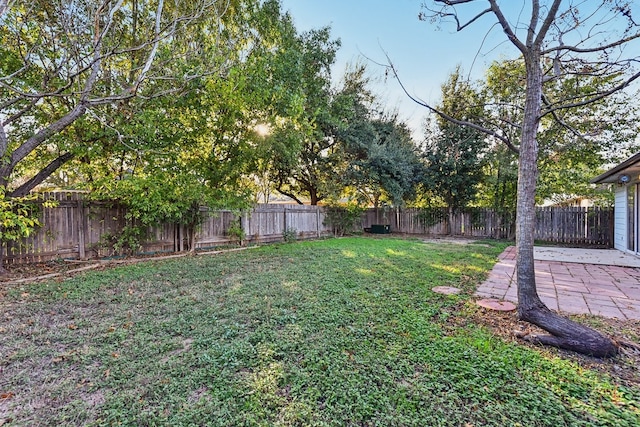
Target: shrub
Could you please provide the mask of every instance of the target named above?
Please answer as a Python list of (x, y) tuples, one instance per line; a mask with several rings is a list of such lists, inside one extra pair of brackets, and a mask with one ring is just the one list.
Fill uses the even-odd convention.
[(285, 242), (290, 243), (294, 242), (297, 240), (298, 234), (296, 229), (291, 227), (288, 227), (283, 233), (283, 238)]
[(246, 236), (244, 230), (242, 226), (241, 218), (238, 218), (233, 221), (232, 222), (227, 230), (227, 234), (232, 241), (242, 244)]
[(345, 205), (329, 205), (326, 209), (326, 216), (324, 221), (324, 225), (331, 226), (335, 236), (342, 236), (353, 233), (361, 220), (363, 213), (365, 209), (356, 204), (350, 203)]

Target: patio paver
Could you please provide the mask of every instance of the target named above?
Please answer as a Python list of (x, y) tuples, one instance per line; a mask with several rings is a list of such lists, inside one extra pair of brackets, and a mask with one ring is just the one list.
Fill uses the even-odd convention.
[[(571, 314), (590, 314), (626, 320), (640, 320), (640, 258), (637, 263), (629, 259), (629, 255), (619, 252), (623, 266), (615, 265), (617, 251), (600, 251), (585, 249), (573, 249), (557, 248), (554, 256), (552, 256), (554, 249), (546, 248), (536, 251), (535, 273), (538, 293), (543, 301), (550, 309)], [(482, 298), (496, 298), (517, 303), (515, 266), (516, 250), (515, 246), (510, 246), (499, 256), (499, 260), (485, 281), (477, 288), (476, 295)], [(611, 265), (602, 262), (606, 259)], [(599, 260), (596, 265), (593, 260)]]

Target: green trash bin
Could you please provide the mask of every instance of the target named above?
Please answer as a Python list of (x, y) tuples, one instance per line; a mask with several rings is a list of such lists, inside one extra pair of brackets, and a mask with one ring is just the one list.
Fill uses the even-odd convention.
[(390, 232), (390, 225), (386, 224), (375, 224), (371, 225), (371, 233), (376, 234), (389, 234)]

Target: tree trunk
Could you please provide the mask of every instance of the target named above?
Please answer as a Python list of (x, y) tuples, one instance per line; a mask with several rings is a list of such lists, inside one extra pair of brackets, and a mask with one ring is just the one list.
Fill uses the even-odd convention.
[(554, 313), (541, 303), (539, 306), (529, 306), (526, 312), (523, 306), (519, 303), (518, 312), (519, 316), (524, 320), (536, 325), (549, 332), (552, 335), (527, 335), (523, 337), (526, 340), (539, 344), (549, 345), (600, 358), (607, 357), (612, 357), (616, 355), (618, 351), (618, 347), (608, 338), (593, 329), (575, 322), (569, 319)]
[(310, 205), (315, 206), (318, 204), (319, 200), (318, 196), (317, 191), (315, 188), (311, 188), (309, 189), (310, 199)]
[(6, 243), (2, 242), (0, 242), (0, 276), (6, 274), (7, 271), (6, 270), (4, 266), (4, 248), (6, 247)]
[(527, 83), (524, 121), (522, 126), (518, 176), (516, 235), (517, 259), (518, 313), (520, 318), (548, 331), (551, 335), (524, 337), (532, 341), (599, 357), (615, 356), (617, 348), (612, 341), (593, 329), (583, 326), (550, 311), (539, 298), (536, 290), (534, 260), (535, 201), (537, 174), (537, 157), (538, 151), (537, 140), (542, 94), (542, 73), (539, 50), (534, 47), (524, 56), (527, 70)]
[(196, 228), (195, 224), (189, 224), (188, 227), (188, 239), (189, 251), (192, 255), (196, 253), (196, 241), (195, 243)]
[(521, 308), (527, 311), (532, 307), (544, 306), (538, 296), (536, 290), (533, 249), (534, 245), (535, 210), (535, 198), (537, 175), (537, 155), (538, 149), (536, 136), (539, 123), (542, 77), (542, 72), (536, 58), (525, 58), (527, 69), (527, 79), (525, 112), (521, 135), (517, 189), (516, 233), (518, 301)]

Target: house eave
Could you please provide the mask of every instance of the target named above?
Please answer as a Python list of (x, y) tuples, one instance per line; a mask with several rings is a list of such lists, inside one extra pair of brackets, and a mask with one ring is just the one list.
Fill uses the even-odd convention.
[(638, 153), (602, 174), (590, 180), (590, 183), (596, 184), (613, 183), (619, 183), (619, 177), (622, 175), (629, 175), (634, 180), (640, 176), (640, 153)]

